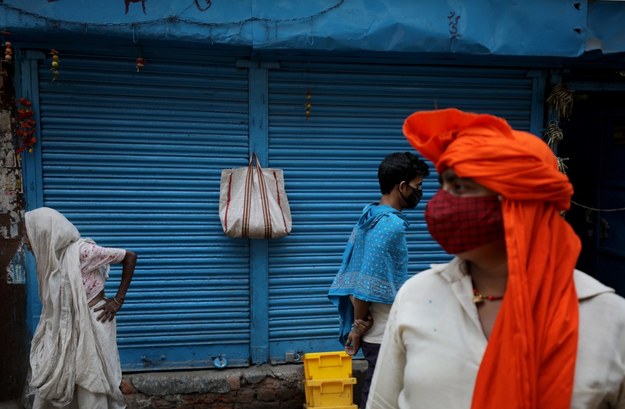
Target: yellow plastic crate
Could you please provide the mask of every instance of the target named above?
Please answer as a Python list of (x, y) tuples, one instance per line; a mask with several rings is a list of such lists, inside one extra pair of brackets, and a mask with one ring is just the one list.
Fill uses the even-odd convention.
[(328, 379), (335, 379), (348, 378), (352, 377), (352, 357), (344, 351), (337, 351), (333, 352), (305, 353), (304, 360), (305, 380)]
[(304, 380), (305, 389), (306, 403), (309, 408), (318, 407), (343, 407), (353, 405), (353, 385), (356, 384), (356, 378), (344, 378), (342, 379), (331, 379), (309, 380)]
[[(357, 409), (358, 407), (357, 405), (353, 404), (354, 405), (342, 406), (328, 406), (322, 408), (324, 409)], [(303, 407), (303, 409), (309, 409), (307, 408), (313, 409), (317, 409), (314, 407), (310, 407), (306, 404), (304, 404)]]

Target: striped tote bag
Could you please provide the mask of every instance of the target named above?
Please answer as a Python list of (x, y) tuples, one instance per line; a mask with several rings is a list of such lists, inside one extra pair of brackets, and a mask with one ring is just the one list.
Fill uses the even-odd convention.
[(284, 185), (283, 169), (262, 168), (256, 154), (252, 153), (247, 167), (227, 169), (222, 170), (220, 185), (219, 215), (225, 235), (232, 238), (267, 239), (283, 238), (291, 232), (292, 222), (290, 209)]

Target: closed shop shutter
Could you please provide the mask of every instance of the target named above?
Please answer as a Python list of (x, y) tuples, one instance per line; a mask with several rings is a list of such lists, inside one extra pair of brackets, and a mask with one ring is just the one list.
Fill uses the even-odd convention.
[[(43, 203), (65, 213), (85, 237), (92, 237), (101, 245), (133, 249), (139, 256), (137, 270), (124, 306), (118, 317), (118, 342), (124, 370), (193, 367), (211, 367), (216, 357), (226, 358), (229, 365), (246, 365), (249, 361), (250, 324), (249, 297), (249, 246), (247, 241), (227, 239), (223, 234), (218, 215), (220, 169), (241, 166), (248, 158), (248, 72), (235, 69), (237, 56), (207, 56), (215, 53), (188, 53), (177, 59), (175, 52), (148, 51), (143, 70), (135, 70), (135, 51), (114, 50), (107, 53), (62, 51), (59, 78), (53, 81), (47, 60), (39, 63), (39, 85), (43, 189)], [(116, 266), (107, 288), (107, 295), (113, 296), (122, 270)]]
[[(100, 245), (126, 247), (139, 253), (139, 265), (124, 307), (118, 318), (118, 342), (124, 370), (211, 367), (216, 357), (226, 357), (229, 366), (297, 360), (304, 352), (342, 349), (336, 338), (339, 317), (325, 295), (339, 266), (346, 241), (363, 206), (378, 199), (377, 167), (382, 158), (393, 151), (413, 151), (400, 132), (404, 117), (417, 110), (450, 107), (497, 114), (509, 120), (514, 127), (529, 130), (536, 120), (533, 115), (536, 82), (524, 69), (453, 67), (422, 67), (366, 63), (341, 64), (281, 61), (279, 68), (269, 68), (267, 105), (258, 105), (260, 129), (267, 118), (268, 143), (261, 136), (253, 144), (267, 153), (267, 166), (283, 169), (293, 217), (293, 232), (289, 237), (264, 243), (228, 239), (223, 235), (218, 215), (219, 178), (222, 168), (243, 166), (249, 156), (250, 102), (264, 96), (262, 84), (252, 84), (247, 70), (236, 70), (238, 55), (205, 56), (182, 50), (164, 58), (146, 55), (146, 67), (137, 73), (132, 53), (63, 52), (60, 76), (53, 82), (47, 61), (40, 61), (38, 88), (41, 132), (42, 203), (66, 214), (87, 237), (93, 237)], [(438, 186), (435, 174), (426, 180), (424, 201), (413, 211), (406, 211), (411, 224), (408, 234), (411, 275), (449, 258), (429, 236), (423, 218), (423, 208)], [(111, 295), (122, 271), (116, 266), (107, 292)], [(306, 102), (312, 103), (308, 120), (306, 116)]]
[[(340, 264), (342, 253), (353, 226), (365, 205), (380, 198), (376, 169), (384, 156), (395, 151), (414, 151), (404, 138), (401, 130), (404, 118), (416, 110), (452, 107), (478, 112), (492, 113), (504, 117), (516, 128), (530, 130), (534, 81), (525, 70), (496, 68), (396, 66), (367, 64), (330, 64), (280, 61), (280, 69), (270, 70), (269, 78), (269, 165), (284, 169), (287, 190), (293, 215), (293, 232), (289, 237), (269, 244), (269, 338), (271, 362), (283, 362), (298, 358), (303, 353), (313, 351), (330, 351), (343, 349), (337, 339), (338, 319), (336, 311), (327, 298), (327, 292)], [(424, 184), (424, 199), (415, 211), (405, 211), (411, 224), (408, 232), (409, 254), (409, 270), (411, 274), (428, 268), (430, 263), (444, 262), (450, 259), (429, 236), (423, 217), (426, 202), (438, 188), (437, 176), (433, 173)], [(311, 103), (309, 120), (305, 112), (307, 102)]]

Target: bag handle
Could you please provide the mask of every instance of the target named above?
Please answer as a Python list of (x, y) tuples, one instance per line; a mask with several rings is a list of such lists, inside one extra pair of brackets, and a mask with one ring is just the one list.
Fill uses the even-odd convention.
[(254, 166), (258, 165), (260, 168), (260, 162), (255, 152), (252, 152), (249, 159), (248, 166)]
[(250, 157), (246, 178), (245, 199), (243, 214), (243, 224), (242, 228), (243, 237), (249, 237), (249, 225), (252, 194), (254, 169), (258, 176), (260, 199), (265, 229), (264, 238), (271, 238), (272, 234), (272, 227), (266, 181), (260, 163), (256, 154), (253, 151)]

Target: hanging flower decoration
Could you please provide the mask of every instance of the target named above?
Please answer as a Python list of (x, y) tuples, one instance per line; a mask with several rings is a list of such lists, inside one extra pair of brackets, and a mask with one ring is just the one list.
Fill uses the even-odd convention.
[(311, 103), (312, 97), (312, 92), (309, 90), (308, 90), (306, 95), (305, 114), (307, 120), (309, 119), (311, 114), (312, 102)]
[(51, 69), (53, 76), (53, 81), (57, 79), (59, 74), (59, 69), (60, 63), (59, 52), (55, 49), (50, 50), (50, 55), (52, 55), (52, 59), (50, 71)]
[(137, 57), (136, 60), (136, 71), (139, 72), (145, 66), (145, 62), (144, 58), (140, 57)]
[(557, 114), (559, 119), (569, 118), (572, 112), (573, 104), (573, 92), (564, 83), (559, 83), (553, 87), (550, 94), (547, 99), (547, 104), (555, 108)]
[(566, 173), (567, 167), (565, 162), (569, 158), (562, 158), (557, 156), (557, 147), (564, 137), (564, 133), (560, 126), (560, 121), (568, 119), (571, 115), (573, 110), (574, 94), (573, 90), (569, 89), (567, 85), (563, 83), (559, 83), (553, 87), (546, 101), (551, 110), (555, 111), (556, 119), (551, 121), (544, 133), (543, 137), (546, 141), (548, 145), (556, 155), (559, 169), (562, 173)]
[(548, 126), (545, 132), (545, 138), (547, 139), (547, 143), (552, 150), (556, 149), (558, 143), (563, 140), (563, 132), (559, 125), (557, 121), (551, 121)]
[(4, 61), (8, 63), (11, 63), (13, 60), (13, 50), (11, 42), (7, 41), (6, 41), (4, 45), (5, 46), (4, 55)]
[(36, 123), (31, 101), (25, 98), (20, 98), (18, 101), (18, 124), (16, 132), (20, 146), (16, 149), (16, 153), (20, 154), (24, 151), (32, 152), (33, 148), (37, 141), (36, 134)]

